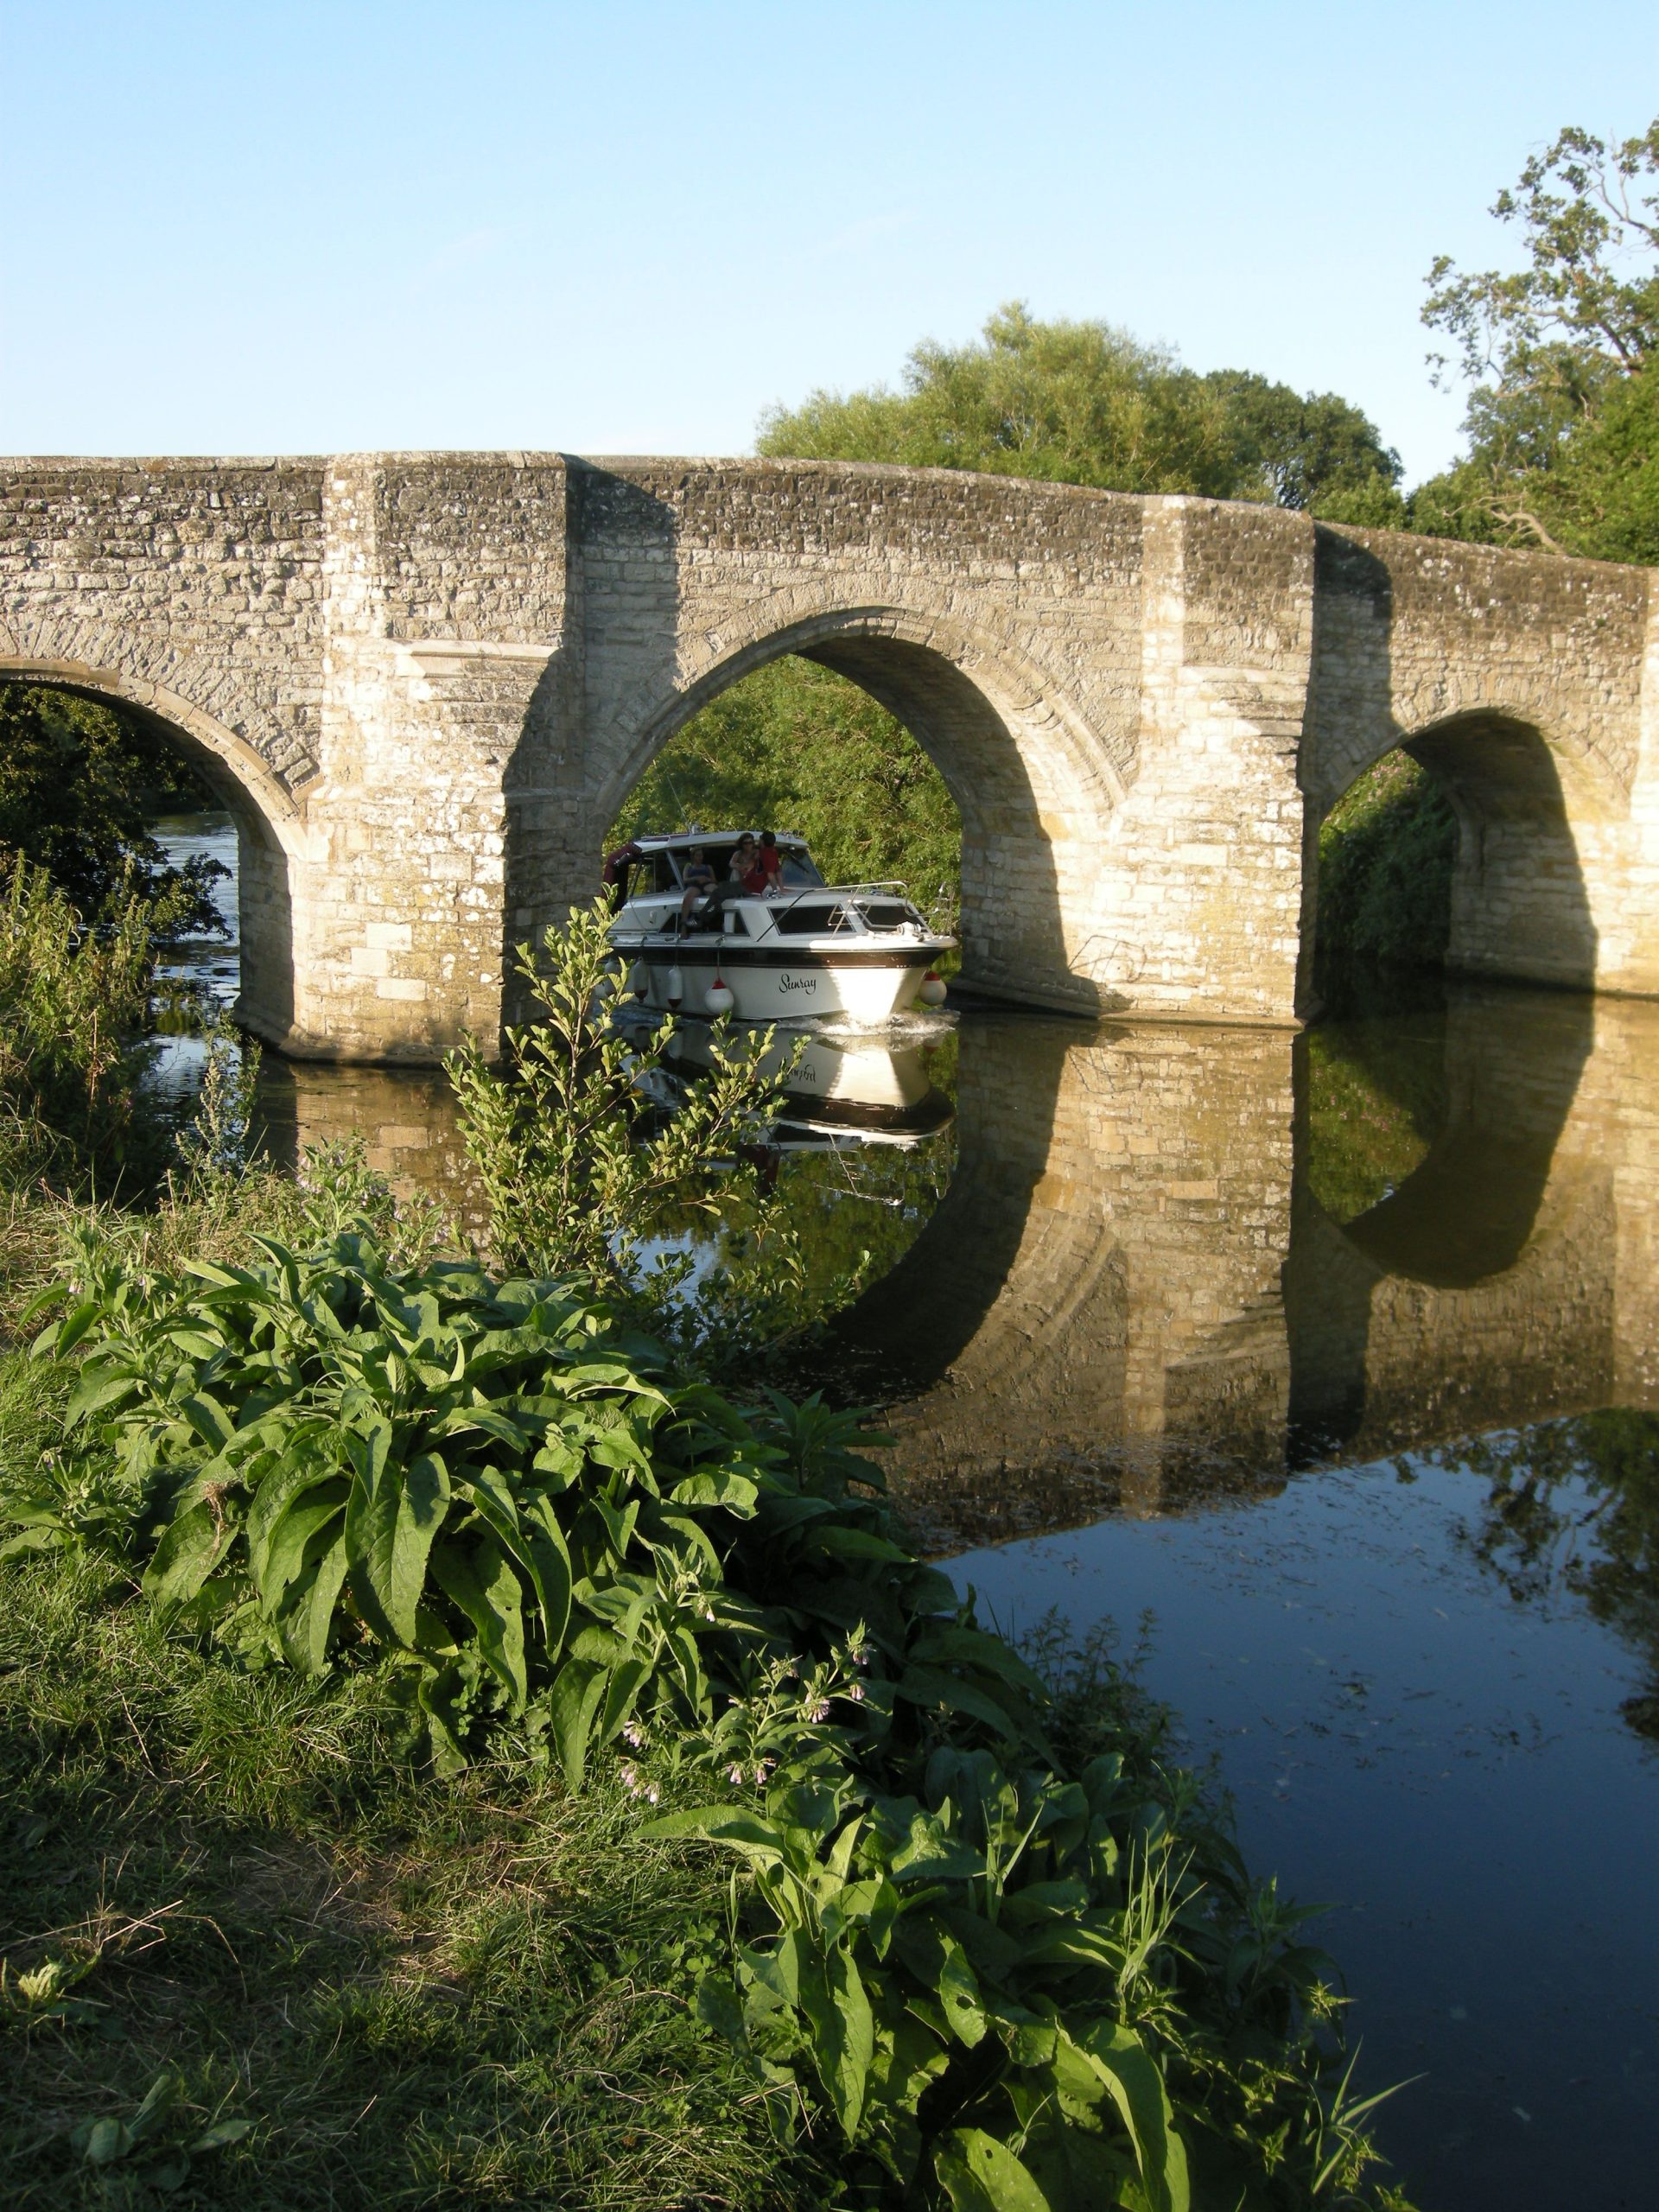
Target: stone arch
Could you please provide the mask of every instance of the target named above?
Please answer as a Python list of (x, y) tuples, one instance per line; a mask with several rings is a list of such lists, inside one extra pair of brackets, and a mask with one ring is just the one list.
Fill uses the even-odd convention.
[(1451, 805), (1459, 827), (1446, 963), (1448, 971), (1592, 989), (1598, 980), (1599, 942), (1591, 880), (1609, 829), (1623, 817), (1629, 803), (1600, 757), (1505, 704), (1478, 701), (1419, 721), (1386, 724), (1367, 745), (1354, 744), (1327, 758), (1326, 771), (1345, 779), (1311, 798), (1306, 849), (1304, 967), (1310, 973), (1315, 930), (1319, 834), (1326, 817), (1357, 781), (1391, 752), (1401, 751), (1428, 772)]
[(818, 610), (780, 623), (775, 607), (760, 609), (709, 636), (670, 685), (638, 685), (594, 729), (593, 755), (599, 771), (590, 810), (597, 825), (607, 822), (657, 753), (709, 702), (744, 677), (787, 654), (808, 658), (853, 681), (907, 726), (938, 767), (962, 817), (963, 975), (981, 988), (1014, 990), (1035, 1001), (1089, 1011), (1097, 1002), (1095, 988), (1073, 973), (1065, 918), (1085, 910), (1078, 892), (1091, 880), (1102, 826), (1123, 793), (1115, 768), (1069, 704), (1018, 648), (957, 621), (888, 606), (858, 605)]
[(1402, 748), (1434, 777), (1452, 804), (1460, 830), (1453, 876), (1447, 966), (1456, 972), (1512, 976), (1591, 990), (1598, 976), (1598, 936), (1586, 878), (1587, 850), (1597, 825), (1617, 810), (1599, 765), (1548, 736), (1536, 723), (1501, 709), (1474, 708), (1404, 734)]
[(245, 1027), (279, 1044), (290, 1037), (295, 1026), (295, 965), (292, 874), (304, 855), (300, 808), (293, 792), (257, 751), (233, 731), (181, 696), (155, 683), (71, 661), (28, 658), (0, 651), (0, 681), (59, 690), (104, 703), (118, 702), (175, 746), (219, 798), (237, 825), (238, 856), (238, 890), (241, 982), (235, 1014)]

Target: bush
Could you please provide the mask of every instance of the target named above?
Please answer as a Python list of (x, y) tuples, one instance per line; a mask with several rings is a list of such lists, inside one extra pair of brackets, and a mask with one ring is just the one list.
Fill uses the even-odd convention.
[[(774, 1051), (774, 1033), (709, 1029), (707, 1067), (695, 1082), (683, 1082), (667, 1059), (677, 1023), (640, 1020), (621, 1029), (613, 1018), (619, 961), (608, 941), (608, 909), (603, 899), (545, 933), (539, 963), (527, 944), (518, 948), (517, 970), (541, 1019), (507, 1031), (505, 1066), (493, 1068), (472, 1039), (445, 1064), (459, 1102), (461, 1133), (488, 1213), (492, 1253), (505, 1267), (536, 1275), (577, 1274), (610, 1302), (625, 1301), (675, 1335), (683, 1351), (729, 1365), (785, 1332), (804, 1287), (804, 1259), (778, 1204), (756, 1170), (757, 1147), (799, 1053)], [(694, 1256), (673, 1243), (690, 1221), (707, 1224), (741, 1208), (748, 1214), (747, 1245), (769, 1247), (761, 1270), (721, 1262), (698, 1274)]]
[(134, 1118), (134, 1091), (143, 1063), (142, 1039), (148, 1027), (155, 943), (152, 910), (132, 896), (116, 902), (105, 925), (89, 928), (44, 872), (14, 858), (0, 877), (0, 1108), (6, 1120), (7, 1179), (15, 1185), (49, 1163), (68, 1169), (154, 1170), (156, 1147)]

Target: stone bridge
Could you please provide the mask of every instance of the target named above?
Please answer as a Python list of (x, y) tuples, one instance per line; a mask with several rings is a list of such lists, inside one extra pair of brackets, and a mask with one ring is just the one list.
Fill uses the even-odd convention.
[(964, 978), (984, 990), (1055, 1009), (1284, 1025), (1309, 1007), (1317, 825), (1359, 772), (1402, 743), (1443, 779), (1463, 825), (1451, 956), (1465, 969), (1642, 995), (1659, 993), (1659, 604), (1649, 572), (1325, 526), (1267, 507), (1114, 494), (947, 472), (753, 461), (580, 461), (552, 454), (257, 460), (0, 461), (0, 676), (124, 701), (166, 728), (221, 791), (240, 823), (244, 1020), (291, 1055), (430, 1061), (466, 1030), (498, 1037), (510, 946), (591, 893), (603, 830), (658, 748), (717, 692), (776, 656), (798, 652), (851, 677), (906, 721), (937, 762), (963, 816)]

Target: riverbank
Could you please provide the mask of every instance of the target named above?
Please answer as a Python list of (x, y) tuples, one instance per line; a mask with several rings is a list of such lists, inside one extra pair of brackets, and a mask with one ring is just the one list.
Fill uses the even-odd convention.
[[(619, 2172), (640, 2200), (683, 2203), (620, 2155), (686, 2128), (742, 2202), (1091, 2206), (1126, 2191), (1175, 2212), (1196, 2185), (1294, 2206), (1365, 2172), (1364, 2110), (1344, 2083), (1330, 1967), (1273, 1894), (1247, 1880), (1214, 1809), (1160, 1754), (1161, 1722), (1097, 1652), (1047, 1649), (1039, 1676), (899, 1540), (852, 1416), (712, 1390), (695, 1354), (656, 1351), (596, 1285), (509, 1282), (433, 1253), (428, 1217), (403, 1217), (359, 1160), (308, 1158), (298, 1188), (195, 1143), (189, 1185), (150, 1215), (73, 1221), (54, 1322), (10, 1366), (0, 1446), (13, 1597), (0, 1751), (34, 1827), (13, 1870), (6, 1993), (22, 2188), (54, 2202), (103, 2201), (107, 2179), (284, 2202), (447, 2201), (523, 2183), (529, 2201), (611, 2204)], [(462, 1092), (495, 1135), (480, 1158), (496, 1215), (529, 1249), (569, 1231), (513, 1196), (564, 1124), (505, 1122), (519, 1108), (470, 1072)], [(491, 1978), (505, 1935), (430, 1854), (499, 1858), (517, 1834), (501, 1925), (530, 1930), (530, 1948)], [(372, 2067), (390, 2120), (367, 2127), (350, 2198), (315, 2148)], [(666, 1949), (585, 1904), (612, 1838), (643, 1847), (628, 1892)], [(318, 1865), (311, 1939), (239, 1885)], [(643, 1169), (625, 1149), (574, 1164), (601, 1208), (632, 1191)], [(721, 1077), (668, 1126), (726, 1147)], [(626, 1111), (610, 1044), (596, 1033), (569, 1060)], [(527, 2143), (518, 2089), (558, 2064), (566, 2076)], [(590, 2091), (612, 2100), (595, 2160), (580, 2113)], [(597, 928), (548, 950), (556, 963), (601, 957)], [(207, 1966), (209, 1929), (236, 1969), (242, 2001)], [(572, 969), (569, 1005), (592, 1005), (592, 978)], [(486, 2076), (499, 2124), (485, 2127), (474, 2099)]]

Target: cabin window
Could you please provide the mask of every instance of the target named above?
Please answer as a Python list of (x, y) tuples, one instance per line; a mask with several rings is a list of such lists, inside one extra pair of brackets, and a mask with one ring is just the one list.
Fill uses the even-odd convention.
[(860, 902), (861, 911), (873, 929), (889, 929), (895, 928), (918, 918), (911, 908), (900, 902), (868, 900)]
[(823, 903), (804, 904), (798, 903), (779, 916), (777, 926), (780, 934), (804, 935), (825, 933), (842, 926), (844, 911), (838, 906)]

